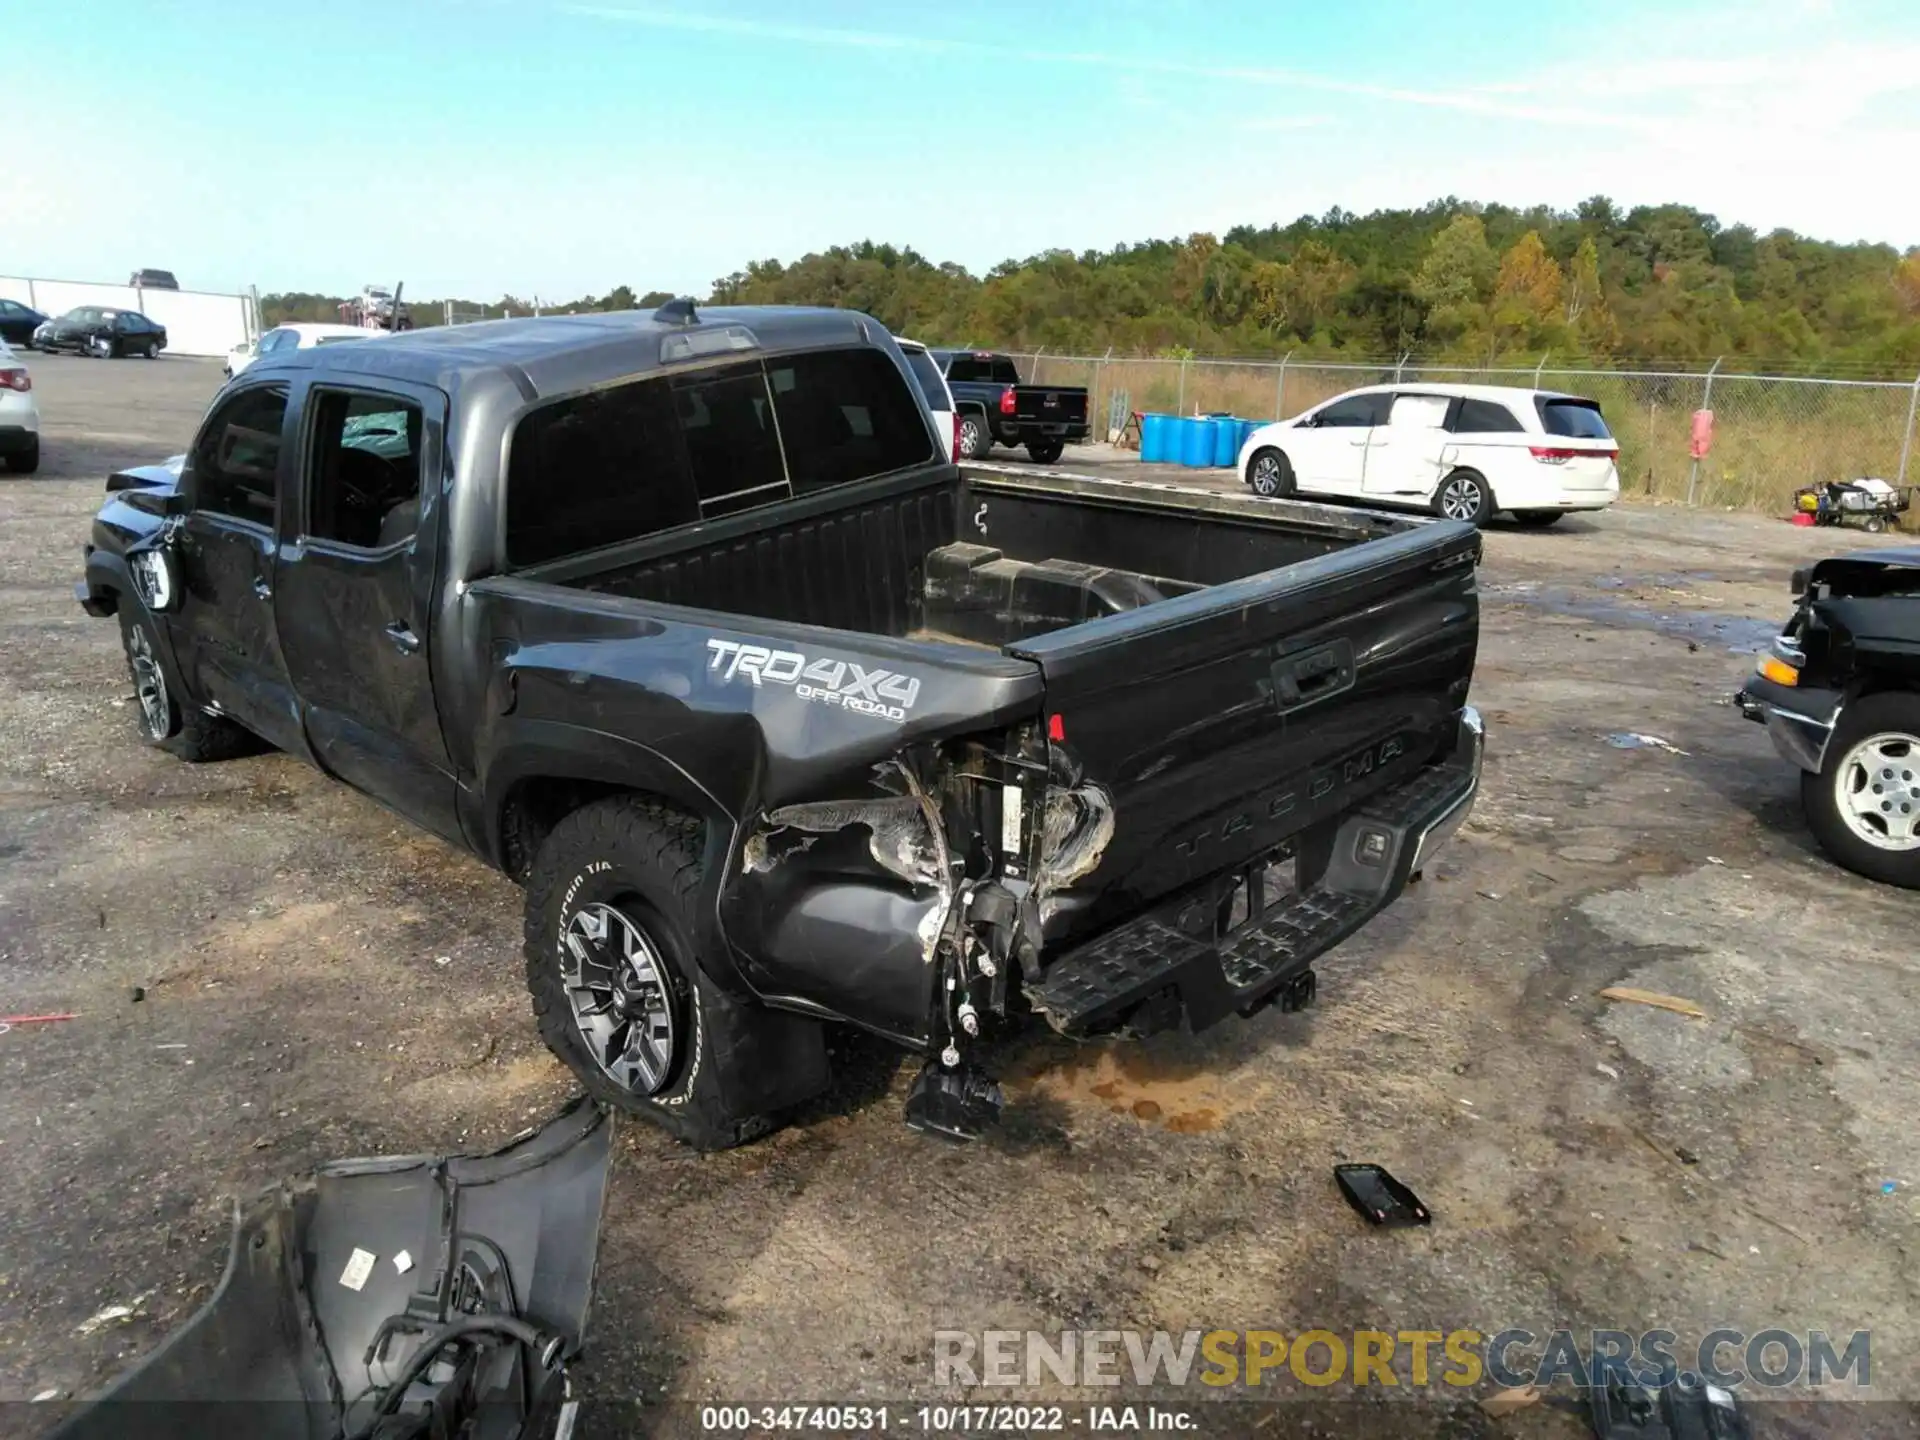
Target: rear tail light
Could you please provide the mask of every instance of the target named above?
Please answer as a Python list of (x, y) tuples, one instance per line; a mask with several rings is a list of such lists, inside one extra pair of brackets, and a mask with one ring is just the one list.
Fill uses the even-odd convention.
[(1013, 415), (1015, 411), (1015, 395), (1013, 386), (1008, 386), (1002, 393), (999, 404), (1000, 412), (1006, 415)]
[(1533, 458), (1540, 463), (1563, 464), (1571, 460), (1581, 458), (1615, 460), (1618, 453), (1617, 449), (1590, 449), (1563, 447), (1531, 446), (1530, 451)]
[(0, 387), (21, 392), (29, 392), (33, 388), (29, 372), (23, 368), (0, 368)]
[(950, 459), (956, 463), (962, 458), (961, 440), (962, 430), (959, 412), (955, 411), (951, 413), (951, 434)]

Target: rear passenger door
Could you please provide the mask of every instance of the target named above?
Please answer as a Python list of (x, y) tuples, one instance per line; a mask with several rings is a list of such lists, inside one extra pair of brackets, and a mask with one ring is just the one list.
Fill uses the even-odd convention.
[(433, 684), (432, 621), (446, 399), (438, 390), (380, 380), (376, 386), (313, 384), (301, 400), (299, 480), (277, 565), (274, 613), (313, 757), (330, 773), (447, 838), (459, 839), (453, 769), (440, 729)]
[(1451, 438), (1446, 426), (1454, 401), (1449, 397), (1411, 391), (1393, 394), (1385, 422), (1370, 432), (1363, 486), (1366, 494), (1403, 499), (1429, 497), (1436, 488)]

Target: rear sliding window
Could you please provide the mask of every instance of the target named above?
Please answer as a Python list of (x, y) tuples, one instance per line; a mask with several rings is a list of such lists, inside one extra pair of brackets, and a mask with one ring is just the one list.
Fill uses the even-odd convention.
[(1550, 399), (1542, 397), (1536, 400), (1544, 428), (1548, 434), (1576, 438), (1611, 439), (1611, 433), (1596, 403), (1577, 399)]
[(649, 378), (563, 399), (533, 410), (518, 423), (511, 442), (507, 489), (507, 562), (517, 568), (632, 541), (657, 532), (758, 507), (932, 460), (934, 441), (908, 383), (888, 356), (873, 348), (861, 348), (782, 357)]
[(934, 443), (921, 410), (891, 359), (875, 348), (810, 353), (768, 362), (768, 372), (794, 494), (806, 494), (933, 460)]

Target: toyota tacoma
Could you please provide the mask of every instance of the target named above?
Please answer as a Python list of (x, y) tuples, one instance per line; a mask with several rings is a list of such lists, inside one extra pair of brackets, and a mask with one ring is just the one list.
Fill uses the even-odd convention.
[(1478, 783), (1482, 730), (1466, 700), (1477, 647), (1477, 533), (1471, 526), (1066, 476), (960, 470), (946, 456), (896, 343), (872, 318), (827, 309), (706, 309), (678, 300), (656, 311), (501, 321), (265, 356), (220, 393), (184, 457), (111, 476), (77, 591), (89, 614), (118, 617), (145, 740), (190, 761), (230, 755), (258, 738), (306, 760), (524, 883), (526, 977), (543, 1037), (593, 1094), (704, 1148), (740, 1142), (828, 1083), (828, 1027), (850, 1023), (929, 1057), (907, 1105), (917, 1128), (970, 1136), (998, 1104), (971, 1048), (984, 1031), (1034, 1013), (1072, 1037), (1207, 1024), (1309, 996), (1312, 961), (1390, 903), (1469, 811)]

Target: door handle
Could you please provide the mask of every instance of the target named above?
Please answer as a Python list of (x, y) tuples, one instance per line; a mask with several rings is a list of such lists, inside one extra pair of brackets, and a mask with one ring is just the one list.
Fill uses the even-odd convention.
[(419, 638), (404, 621), (396, 620), (385, 627), (384, 633), (389, 640), (402, 654), (410, 655), (419, 652), (421, 643)]
[(266, 578), (256, 575), (252, 583), (252, 589), (255, 596), (263, 601), (271, 599), (273, 592), (271, 584)]

